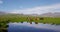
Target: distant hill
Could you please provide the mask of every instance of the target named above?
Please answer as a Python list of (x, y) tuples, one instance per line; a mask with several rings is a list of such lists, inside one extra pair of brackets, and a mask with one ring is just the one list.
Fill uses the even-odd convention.
[(50, 12), (42, 14), (39, 16), (46, 17), (60, 17), (60, 12), (55, 12), (53, 13)]
[(0, 17), (2, 15), (3, 16), (7, 16), (5, 15), (12, 16), (25, 16), (22, 14), (17, 14), (5, 12), (1, 12), (0, 10)]
[(0, 15), (8, 14), (5, 12), (1, 12), (0, 10)]
[(21, 15), (19, 16), (23, 15), (24, 17), (24, 15), (29, 16), (35, 16), (46, 17), (60, 17), (60, 12), (50, 13), (52, 12), (45, 13), (40, 15), (36, 14), (15, 14), (11, 13), (3, 12), (0, 11), (0, 15)]

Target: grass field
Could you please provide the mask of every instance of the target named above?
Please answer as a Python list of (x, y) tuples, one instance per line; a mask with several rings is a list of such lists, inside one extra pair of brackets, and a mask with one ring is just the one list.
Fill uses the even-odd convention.
[[(54, 17), (56, 18), (52, 17), (40, 17), (32, 16), (20, 15), (1, 15), (0, 18), (0, 23), (3, 22), (3, 23), (14, 22), (23, 22), (21, 21), (25, 22), (23, 21), (34, 22), (43, 23), (47, 23), (50, 24), (48, 23), (53, 24), (60, 24), (60, 18)], [(39, 19), (42, 18), (44, 19)]]

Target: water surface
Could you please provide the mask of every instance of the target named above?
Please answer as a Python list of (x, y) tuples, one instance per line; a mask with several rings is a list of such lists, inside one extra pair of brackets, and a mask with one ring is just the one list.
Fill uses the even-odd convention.
[(41, 23), (35, 24), (33, 21), (32, 24), (25, 22), (22, 23), (9, 23), (8, 32), (60, 32), (60, 25), (56, 25), (46, 24)]

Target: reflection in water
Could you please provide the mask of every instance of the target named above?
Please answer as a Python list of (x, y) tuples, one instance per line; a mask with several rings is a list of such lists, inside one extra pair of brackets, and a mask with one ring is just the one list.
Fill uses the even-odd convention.
[(32, 24), (32, 22), (29, 23)]
[(38, 22), (35, 22), (35, 24), (38, 24)]
[(23, 23), (23, 21), (20, 22)]
[(60, 25), (56, 25), (46, 24), (40, 23), (36, 24), (35, 22), (31, 22), (32, 24), (25, 22), (21, 23), (9, 23), (9, 25), (8, 32), (60, 32)]

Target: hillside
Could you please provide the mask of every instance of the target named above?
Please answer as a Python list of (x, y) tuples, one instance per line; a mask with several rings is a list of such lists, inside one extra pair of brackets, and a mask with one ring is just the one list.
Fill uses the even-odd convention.
[(53, 13), (50, 12), (42, 14), (39, 16), (46, 17), (60, 17), (60, 12), (55, 12)]

